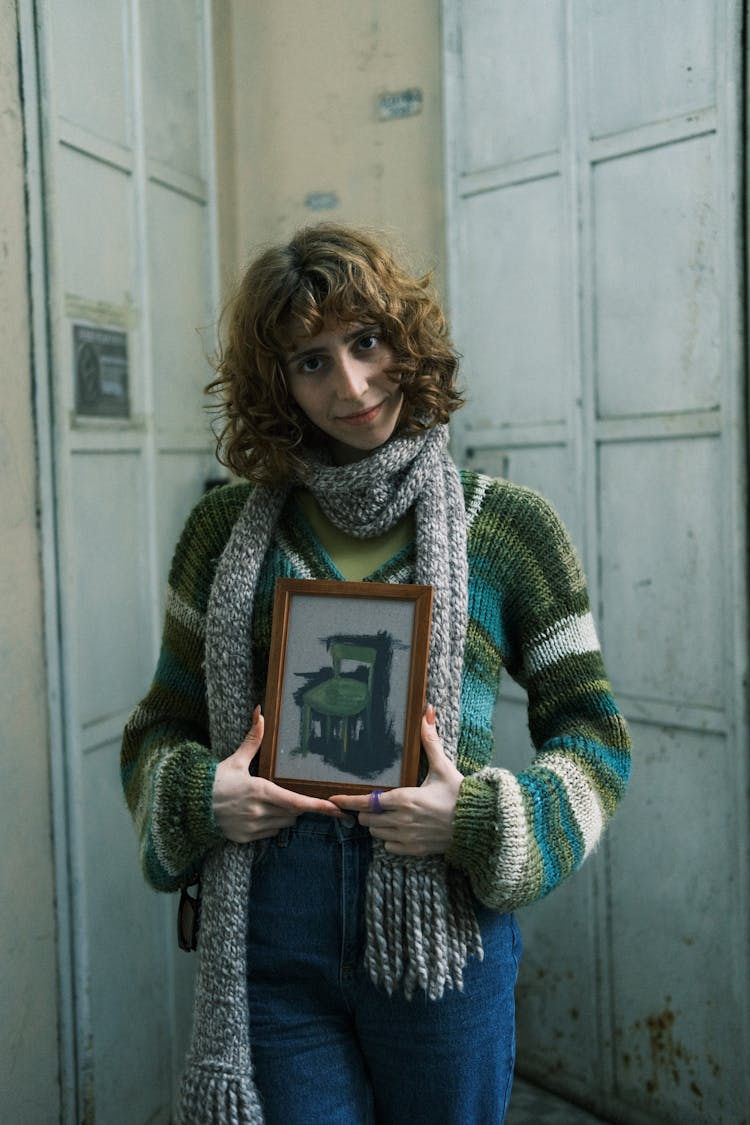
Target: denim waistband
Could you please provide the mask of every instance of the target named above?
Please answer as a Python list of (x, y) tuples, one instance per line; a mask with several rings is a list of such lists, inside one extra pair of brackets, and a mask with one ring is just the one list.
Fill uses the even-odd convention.
[(364, 839), (369, 839), (369, 830), (360, 824), (355, 816), (351, 815), (349, 823), (337, 818), (323, 814), (310, 813), (299, 816), (294, 826), (281, 829), (274, 840), (283, 847), (293, 836), (325, 838), (342, 841), (354, 841)]

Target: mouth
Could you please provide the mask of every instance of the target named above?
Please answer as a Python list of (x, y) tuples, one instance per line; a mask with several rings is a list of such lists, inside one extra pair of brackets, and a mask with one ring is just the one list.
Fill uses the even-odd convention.
[(338, 417), (336, 421), (352, 426), (360, 426), (365, 425), (375, 420), (379, 413), (382, 407), (383, 403), (379, 403), (374, 406), (362, 411), (348, 415)]

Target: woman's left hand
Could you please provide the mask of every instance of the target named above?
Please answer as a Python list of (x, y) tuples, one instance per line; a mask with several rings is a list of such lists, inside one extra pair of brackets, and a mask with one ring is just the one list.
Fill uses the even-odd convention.
[(370, 796), (339, 795), (328, 798), (340, 808), (358, 813), (360, 823), (369, 829), (372, 836), (384, 842), (385, 850), (393, 854), (419, 856), (446, 853), (451, 839), (456, 803), (463, 776), (453, 763), (446, 757), (435, 724), (435, 710), (429, 705), (422, 720), (421, 739), (429, 765), (429, 772), (421, 786), (412, 788), (397, 788), (384, 792), (380, 797), (381, 812), (371, 812)]

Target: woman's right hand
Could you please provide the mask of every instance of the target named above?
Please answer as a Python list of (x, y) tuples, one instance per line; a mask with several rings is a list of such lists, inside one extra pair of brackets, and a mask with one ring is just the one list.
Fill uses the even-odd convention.
[(326, 800), (310, 797), (287, 790), (266, 779), (250, 775), (249, 767), (261, 747), (264, 730), (264, 719), (258, 706), (253, 714), (253, 724), (245, 739), (235, 752), (217, 765), (213, 791), (213, 811), (217, 826), (228, 839), (237, 843), (245, 843), (274, 837), (282, 828), (292, 826), (299, 815), (309, 812), (322, 813), (340, 818), (345, 815), (337, 806)]

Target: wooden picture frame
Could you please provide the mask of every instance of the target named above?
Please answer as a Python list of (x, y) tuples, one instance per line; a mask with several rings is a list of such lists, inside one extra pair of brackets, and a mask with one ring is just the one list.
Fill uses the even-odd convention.
[(326, 580), (278, 579), (276, 586), (265, 708), (265, 733), (259, 757), (259, 774), (284, 787), (307, 795), (327, 797), (337, 793), (358, 794), (417, 784), (421, 743), (420, 730), (425, 701), (433, 586)]

